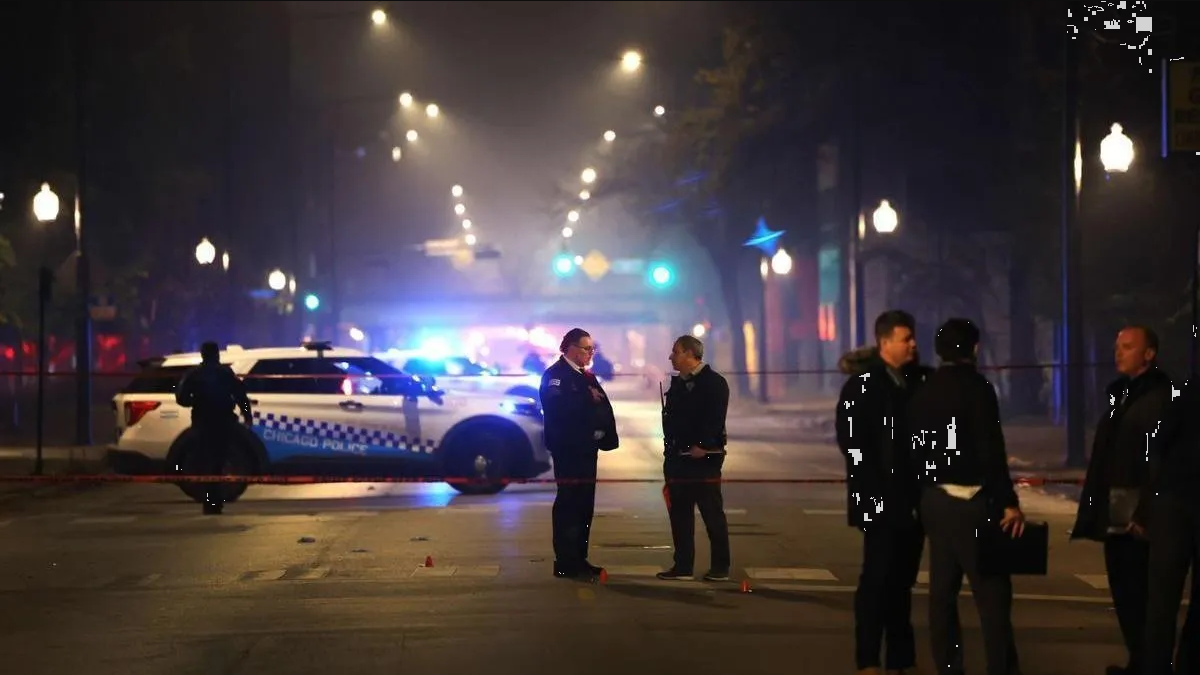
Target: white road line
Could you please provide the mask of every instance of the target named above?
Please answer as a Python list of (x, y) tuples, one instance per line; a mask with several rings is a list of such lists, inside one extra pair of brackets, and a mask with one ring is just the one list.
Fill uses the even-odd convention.
[(498, 565), (483, 565), (479, 566), (457, 566), (453, 576), (457, 577), (480, 578), (488, 578), (497, 577), (500, 573), (501, 567)]
[[(751, 593), (756, 589), (780, 592), (852, 593), (858, 590), (853, 586), (843, 586), (804, 584), (769, 584), (751, 585), (750, 589)], [(1035, 594), (1013, 594), (1013, 600), (1057, 602), (1075, 602), (1091, 604), (1111, 604), (1111, 599), (1106, 597), (1090, 596), (1057, 595)], [(916, 595), (928, 595), (928, 589), (917, 588), (912, 592)], [(962, 595), (969, 596), (973, 594), (969, 591), (964, 590)]]
[(806, 515), (819, 516), (823, 516), (846, 515), (847, 513), (846, 509), (804, 509), (803, 512)]
[(726, 515), (747, 515), (747, 510), (742, 508), (726, 508), (725, 511)]
[(1109, 590), (1109, 585), (1107, 575), (1101, 574), (1076, 574), (1075, 577), (1095, 589), (1100, 590)]
[(305, 569), (297, 572), (288, 574), (286, 577), (287, 580), (318, 580), (326, 577), (331, 573), (329, 568), (318, 567)]
[(493, 514), (500, 512), (500, 507), (493, 505), (472, 505), (468, 506), (449, 506), (438, 510), (440, 514), (451, 513), (470, 513)]
[(746, 568), (746, 574), (751, 579), (770, 581), (790, 580), (803, 581), (838, 581), (837, 577), (828, 570), (812, 568)]
[(444, 578), (453, 576), (456, 572), (456, 568), (452, 566), (440, 567), (436, 566), (432, 567), (417, 566), (411, 574), (412, 577), (440, 577)]
[(113, 516), (109, 517), (87, 517), (74, 519), (68, 524), (76, 525), (99, 524), (110, 524), (127, 523), (132, 522), (137, 519), (137, 516)]
[(281, 579), (287, 574), (287, 569), (282, 570), (264, 570), (247, 572), (240, 577), (242, 581), (273, 581)]
[(595, 509), (595, 515), (611, 515), (624, 513), (625, 509), (623, 507), (611, 506), (597, 506)]
[(615, 566), (605, 566), (604, 568), (608, 576), (653, 577), (664, 570), (663, 566), (645, 565), (619, 565)]

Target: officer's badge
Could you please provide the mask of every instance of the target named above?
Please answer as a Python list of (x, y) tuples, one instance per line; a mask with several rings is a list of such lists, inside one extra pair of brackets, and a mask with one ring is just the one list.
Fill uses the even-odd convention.
[(560, 386), (561, 384), (561, 380), (559, 379), (552, 379), (550, 380), (549, 381), (548, 386)]

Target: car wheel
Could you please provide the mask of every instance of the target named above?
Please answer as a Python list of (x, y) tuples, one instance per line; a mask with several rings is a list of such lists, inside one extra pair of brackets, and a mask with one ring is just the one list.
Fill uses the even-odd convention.
[(501, 430), (486, 426), (480, 426), (467, 431), (456, 438), (447, 452), (447, 482), (460, 493), (472, 495), (486, 495), (497, 494), (506, 488), (507, 469), (512, 451)]
[[(235, 439), (232, 447), (228, 450), (223, 471), (224, 475), (242, 476), (255, 475), (257, 463), (251, 450), (246, 444), (245, 439)], [(177, 442), (183, 445), (173, 454), (177, 457), (170, 467), (171, 472), (186, 475), (198, 475), (205, 472), (200, 463), (202, 456), (195, 444), (195, 436), (190, 435), (180, 438)], [(181, 482), (176, 484), (184, 494), (197, 503), (203, 503), (208, 483)], [(223, 492), (223, 502), (228, 503), (235, 503), (245, 492), (249, 484), (241, 482), (228, 482), (222, 484)]]

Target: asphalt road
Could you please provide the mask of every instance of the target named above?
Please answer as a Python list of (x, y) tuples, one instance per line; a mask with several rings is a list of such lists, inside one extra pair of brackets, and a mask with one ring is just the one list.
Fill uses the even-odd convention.
[[(670, 563), (670, 537), (657, 484), (615, 482), (600, 485), (591, 560), (610, 571), (605, 584), (589, 584), (552, 578), (549, 532), (553, 486), (517, 485), (497, 496), (466, 498), (441, 485), (380, 485), (254, 486), (221, 517), (205, 517), (172, 486), (112, 485), (38, 496), (32, 493), (0, 503), (0, 645), (4, 672), (32, 674), (249, 673), (529, 673), (543, 667), (609, 675), (614, 672), (777, 673), (783, 668), (814, 673), (852, 672), (852, 603), (860, 536), (845, 525), (842, 487), (794, 484), (732, 484), (725, 488), (734, 549), (735, 580), (726, 584), (656, 581), (652, 575)], [(1017, 579), (1016, 619), (1024, 673), (1097, 673), (1122, 657), (1098, 545), (1065, 541), (1074, 504), (1027, 488), (1021, 496), (1030, 516), (1052, 524), (1051, 572), (1047, 577)], [(837, 477), (842, 471), (840, 455), (826, 443), (797, 443), (757, 422), (759, 440), (738, 442), (728, 463), (730, 478)], [(623, 448), (602, 457), (601, 479), (650, 479), (660, 475), (658, 412), (647, 404), (619, 404)], [(967, 596), (964, 606), (969, 669), (982, 672), (982, 649), (973, 609)], [(930, 673), (922, 582), (914, 611), (923, 667)], [(701, 571), (708, 553), (702, 527), (698, 527)]]

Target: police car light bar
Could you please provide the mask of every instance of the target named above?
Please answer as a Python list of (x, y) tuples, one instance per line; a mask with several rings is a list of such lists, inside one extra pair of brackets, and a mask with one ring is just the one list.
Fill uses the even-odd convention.
[(307, 342), (302, 344), (303, 348), (309, 351), (317, 351), (318, 353), (330, 350), (332, 349), (332, 342), (328, 341), (314, 341), (312, 342)]

